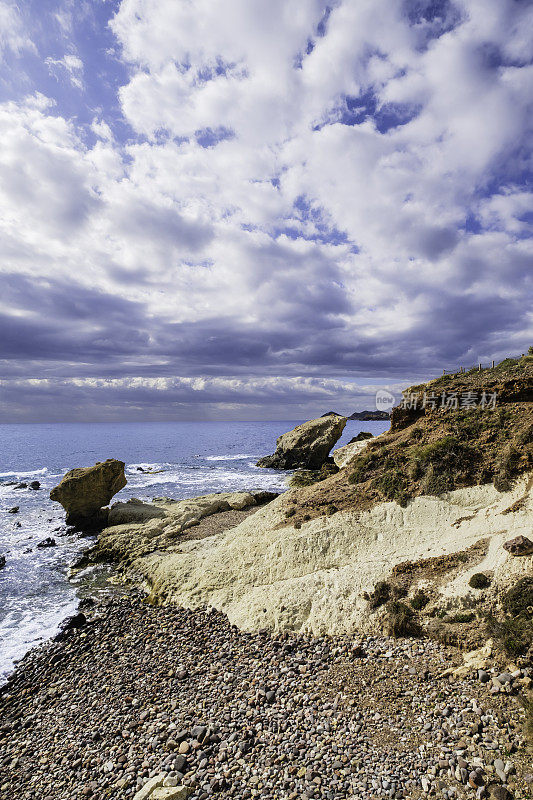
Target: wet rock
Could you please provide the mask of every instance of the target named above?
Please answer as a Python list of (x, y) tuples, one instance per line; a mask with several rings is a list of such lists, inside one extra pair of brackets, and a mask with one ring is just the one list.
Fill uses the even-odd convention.
[(13, 514), (17, 514), (19, 511), (20, 507), (18, 506), (14, 506), (8, 510), (8, 513)]
[(275, 453), (259, 460), (256, 466), (279, 469), (293, 469), (297, 468), (314, 469), (319, 469), (326, 460), (333, 446), (340, 437), (346, 424), (346, 417), (328, 416), (307, 422), (280, 436), (277, 440)]
[(36, 545), (37, 548), (44, 549), (56, 546), (56, 540), (50, 537), (46, 537), (45, 539), (40, 542)]
[(50, 498), (60, 503), (66, 511), (67, 517), (67, 523), (81, 526), (92, 523), (97, 524), (104, 522), (107, 517), (107, 513), (102, 511), (116, 493), (125, 486), (127, 482), (124, 473), (125, 463), (114, 459), (109, 459), (104, 462), (99, 462), (92, 467), (72, 469), (63, 478), (58, 486), (54, 487), (50, 493)]
[(514, 556), (524, 556), (533, 554), (533, 541), (522, 535), (520, 535), (508, 541), (503, 544), (504, 549)]
[(257, 491), (252, 491), (251, 493), (255, 500), (257, 505), (263, 505), (268, 503), (272, 501), (278, 497), (280, 493), (264, 490), (259, 490)]
[(25, 482), (14, 483), (14, 489), (23, 489), (27, 488), (28, 484)]
[(30, 489), (35, 490), (39, 490), (41, 487), (41, 485), (39, 481), (35, 480), (35, 481), (30, 482), (29, 487)]
[(86, 616), (81, 611), (75, 615), (66, 618), (61, 624), (59, 633), (54, 637), (54, 641), (61, 641), (68, 637), (71, 632), (75, 630), (79, 630), (87, 624)]
[(4, 555), (0, 555), (0, 569), (4, 568), (6, 564), (6, 558)]

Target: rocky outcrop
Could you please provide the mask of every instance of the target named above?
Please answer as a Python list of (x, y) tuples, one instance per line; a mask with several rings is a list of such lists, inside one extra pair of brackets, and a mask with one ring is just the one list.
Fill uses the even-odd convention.
[(533, 554), (533, 542), (527, 536), (520, 535), (511, 540), (504, 543), (503, 546), (512, 556), (527, 556)]
[(355, 412), (347, 418), (350, 420), (369, 421), (388, 421), (390, 417), (389, 412), (381, 411), (377, 410), (375, 411), (371, 411)]
[[(141, 504), (150, 514), (150, 509), (157, 508), (163, 515), (142, 520), (143, 510), (140, 505), (127, 503), (120, 504), (119, 514), (128, 513), (139, 514), (136, 520), (125, 524), (118, 524), (107, 527), (100, 533), (97, 546), (97, 558), (102, 559), (129, 561), (157, 550), (170, 550), (179, 545), (180, 535), (191, 528), (197, 526), (205, 517), (231, 510), (243, 510), (264, 504), (272, 499), (273, 493), (260, 492), (240, 492), (212, 494), (178, 501), (167, 498), (158, 500), (158, 505)], [(111, 519), (115, 516), (110, 512)]]
[(349, 443), (333, 451), (332, 455), (335, 465), (340, 469), (345, 467), (358, 455), (365, 449), (371, 439), (375, 438), (372, 433), (364, 432), (360, 432), (356, 437), (352, 438)]
[[(449, 492), (445, 498), (417, 497), (405, 509), (393, 502), (382, 503), (367, 511), (345, 511), (293, 525), (290, 512), (300, 490), (289, 491), (227, 532), (200, 540), (176, 542), (164, 551), (154, 548), (129, 562), (135, 573), (143, 575), (156, 602), (170, 602), (187, 607), (213, 606), (225, 612), (232, 623), (245, 630), (286, 629), (323, 635), (365, 630), (375, 632), (379, 625), (378, 612), (370, 612), (366, 594), (372, 592), (377, 582), (387, 580), (396, 564), (422, 564), (409, 590), (411, 594), (430, 580), (437, 606), (445, 607), (471, 596), (470, 577), (479, 570), (491, 575), (495, 587), (503, 587), (532, 572), (533, 556), (514, 558), (501, 547), (511, 537), (531, 528), (533, 492), (524, 476), (509, 493), (500, 493), (490, 484)], [(436, 571), (424, 562), (430, 552), (445, 565)], [(132, 548), (132, 531), (125, 527), (122, 539), (126, 553)], [(517, 498), (522, 500), (519, 510), (511, 514), (504, 513)], [(114, 535), (115, 544), (121, 535), (118, 527), (104, 532), (104, 536)], [(169, 520), (158, 520), (141, 527), (169, 525)]]
[(277, 446), (274, 454), (263, 458), (257, 462), (257, 466), (262, 467), (280, 469), (319, 469), (325, 462), (333, 446), (339, 439), (346, 424), (346, 417), (328, 416), (309, 421), (280, 436), (277, 440)]
[(125, 463), (115, 459), (108, 459), (91, 467), (73, 469), (66, 473), (59, 485), (52, 489), (49, 498), (60, 503), (66, 511), (68, 523), (82, 526), (104, 523), (107, 517), (107, 513), (101, 511), (103, 507), (108, 505), (113, 496), (127, 484), (124, 472)]
[(151, 519), (163, 518), (167, 516), (165, 509), (160, 506), (144, 502), (136, 498), (132, 498), (124, 502), (120, 502), (113, 504), (109, 510), (107, 522), (108, 526), (136, 523), (144, 523)]

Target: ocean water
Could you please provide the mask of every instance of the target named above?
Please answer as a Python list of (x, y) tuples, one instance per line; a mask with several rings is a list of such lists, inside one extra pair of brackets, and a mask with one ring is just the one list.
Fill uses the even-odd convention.
[[(6, 556), (6, 566), (0, 570), (0, 683), (29, 648), (54, 634), (63, 618), (75, 612), (79, 598), (89, 586), (94, 589), (96, 578), (84, 573), (69, 581), (69, 565), (94, 542), (65, 528), (63, 508), (49, 499), (49, 492), (69, 469), (91, 465), (112, 457), (126, 462), (127, 485), (113, 500), (135, 497), (148, 501), (157, 496), (167, 496), (179, 499), (215, 492), (259, 488), (282, 492), (286, 489), (287, 472), (256, 468), (258, 458), (274, 451), (276, 438), (300, 422), (293, 421), (224, 423), (220, 422), (116, 423), (0, 425), (0, 555)], [(346, 443), (361, 430), (368, 430), (377, 435), (388, 427), (387, 423), (349, 421), (337, 446)], [(28, 483), (36, 479), (42, 484), (40, 490), (18, 489), (8, 483), (15, 481)], [(36, 548), (48, 536), (56, 540), (56, 546), (44, 549)], [(139, 472), (138, 468), (162, 471), (155, 474)], [(21, 508), (16, 515), (8, 512), (15, 505)]]

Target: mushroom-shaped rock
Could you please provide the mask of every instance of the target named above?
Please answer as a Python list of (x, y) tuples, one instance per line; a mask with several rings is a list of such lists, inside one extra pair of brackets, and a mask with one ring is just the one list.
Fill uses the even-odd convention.
[(60, 503), (66, 511), (67, 523), (76, 524), (94, 523), (103, 520), (106, 515), (101, 512), (102, 507), (107, 506), (114, 495), (127, 484), (124, 472), (125, 463), (115, 459), (108, 459), (91, 467), (74, 469), (67, 472), (59, 484), (51, 490), (50, 495), (51, 499)]
[(319, 469), (326, 460), (332, 447), (339, 439), (346, 424), (346, 418), (332, 415), (306, 422), (278, 437), (276, 450), (273, 455), (264, 457), (257, 462), (257, 466), (281, 469), (292, 469), (296, 468)]
[(528, 538), (522, 535), (520, 535), (504, 543), (503, 547), (513, 556), (524, 556), (533, 554), (533, 542)]

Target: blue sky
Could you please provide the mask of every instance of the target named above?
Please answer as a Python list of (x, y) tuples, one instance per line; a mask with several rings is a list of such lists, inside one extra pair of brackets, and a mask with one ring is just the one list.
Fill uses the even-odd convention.
[(334, 408), (346, 413), (372, 405), (376, 386), (387, 385), (396, 393), (407, 384), (451, 368), (524, 352), (532, 342), (531, 111), (533, 4), (527, 0), (59, 0), (0, 0), (0, 151), (1, 347), (0, 421), (100, 419), (217, 419), (302, 418)]

